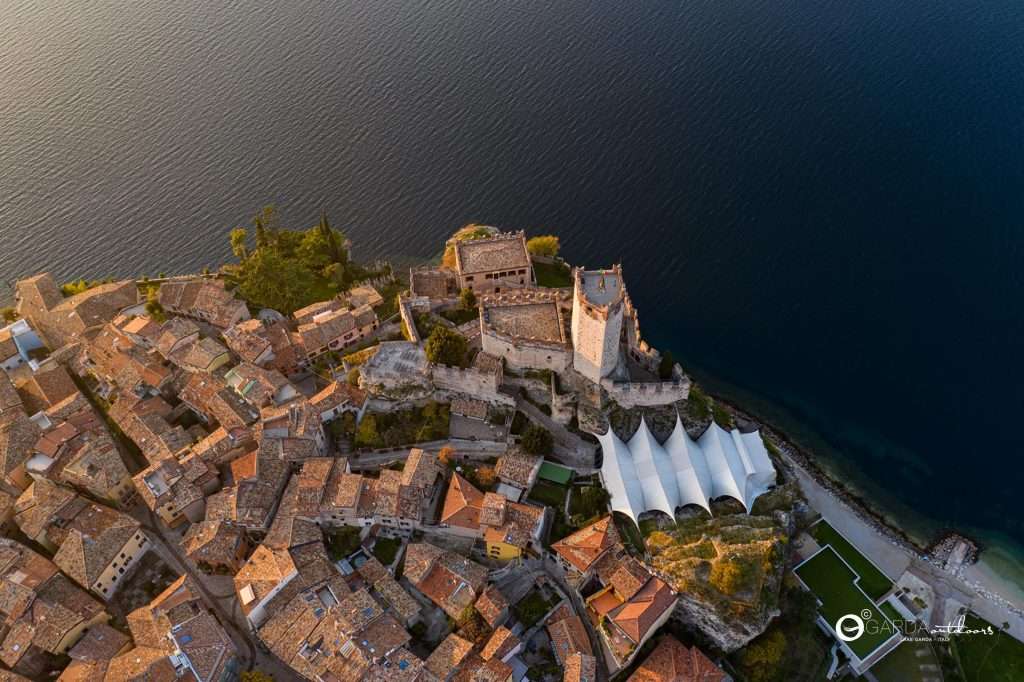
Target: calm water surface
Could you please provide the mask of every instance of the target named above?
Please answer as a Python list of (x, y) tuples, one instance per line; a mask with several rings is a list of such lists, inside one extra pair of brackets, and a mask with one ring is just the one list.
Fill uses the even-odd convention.
[(359, 258), (382, 255), (419, 259), (434, 255), (445, 235), (470, 220), (562, 235), (567, 258), (597, 266), (622, 261), (648, 337), (672, 350), (704, 381), (779, 418), (787, 429), (831, 452), (831, 466), (923, 532), (950, 523), (1007, 541), (1024, 542), (1022, 441), (1024, 294), (1024, 5), (1014, 0), (832, 2), (819, 0), (539, 3), (419, 2), (32, 2), (8, 0), (0, 5), (0, 277), (6, 282), (48, 267), (61, 278), (191, 271), (229, 258), (226, 232), (266, 203), (277, 203), (287, 223), (305, 227), (323, 206), (353, 236)]

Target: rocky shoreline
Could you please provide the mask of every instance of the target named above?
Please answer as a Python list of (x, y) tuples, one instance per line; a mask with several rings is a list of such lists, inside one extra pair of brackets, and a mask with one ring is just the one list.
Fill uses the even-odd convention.
[(718, 396), (712, 396), (715, 401), (728, 409), (735, 419), (745, 422), (758, 429), (766, 441), (770, 442), (782, 455), (787, 465), (798, 466), (819, 484), (856, 513), (859, 518), (885, 537), (913, 555), (931, 563), (945, 560), (952, 548), (958, 542), (967, 543), (971, 549), (965, 565), (975, 563), (982, 548), (977, 541), (953, 529), (945, 529), (926, 547), (914, 541), (910, 536), (881, 513), (874, 509), (866, 498), (853, 492), (826, 472), (811, 454), (796, 444), (784, 431), (745, 411), (736, 405)]

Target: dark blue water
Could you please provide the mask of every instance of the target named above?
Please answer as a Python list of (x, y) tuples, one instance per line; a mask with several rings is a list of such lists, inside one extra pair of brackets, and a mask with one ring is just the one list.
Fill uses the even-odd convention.
[(641, 3), (317, 2), (41, 3), (10, 0), (0, 5), (0, 276), (7, 281), (48, 267), (62, 278), (194, 270), (229, 258), (226, 231), (273, 201), (297, 227), (312, 222), (322, 206), (355, 239), (357, 256), (430, 257), (451, 230), (472, 221), (561, 234), (568, 259), (597, 267), (621, 260), (646, 333), (658, 346), (670, 348), (699, 378), (776, 416), (800, 438), (831, 450), (831, 466), (892, 510), (917, 509), (922, 530), (949, 523), (1024, 543), (1024, 520), (1019, 513), (1024, 316), (1024, 6), (1019, 2), (752, 0)]

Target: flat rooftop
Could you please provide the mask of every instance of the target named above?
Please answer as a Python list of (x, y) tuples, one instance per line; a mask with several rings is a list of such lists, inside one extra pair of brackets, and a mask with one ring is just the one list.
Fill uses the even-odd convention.
[(408, 374), (425, 372), (427, 362), (424, 350), (413, 343), (401, 341), (381, 343), (376, 353), (364, 364), (363, 368), (372, 372)]
[(565, 339), (562, 321), (557, 304), (554, 301), (518, 304), (499, 304), (485, 308), (486, 321), (499, 333), (513, 338), (544, 341), (550, 343), (563, 343)]
[(617, 273), (610, 271), (586, 271), (582, 273), (582, 285), (585, 298), (593, 304), (598, 305), (606, 305), (615, 301), (622, 292), (622, 281)]

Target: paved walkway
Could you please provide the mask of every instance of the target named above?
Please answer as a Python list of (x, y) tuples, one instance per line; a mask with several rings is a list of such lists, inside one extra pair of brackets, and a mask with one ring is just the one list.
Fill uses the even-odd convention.
[(549, 431), (553, 436), (555, 448), (555, 456), (568, 466), (585, 475), (593, 473), (597, 446), (584, 440), (577, 435), (555, 421), (531, 403), (521, 397), (516, 398), (516, 407), (532, 420)]

